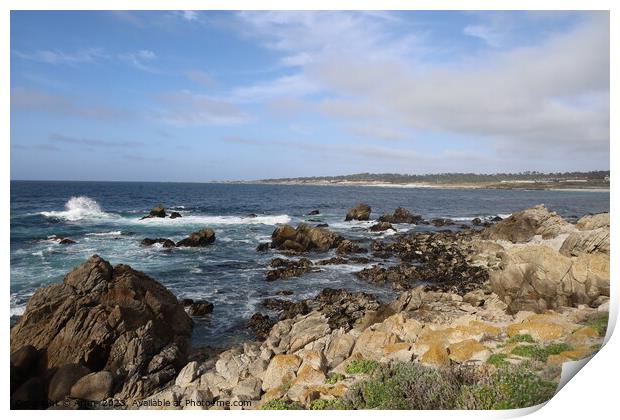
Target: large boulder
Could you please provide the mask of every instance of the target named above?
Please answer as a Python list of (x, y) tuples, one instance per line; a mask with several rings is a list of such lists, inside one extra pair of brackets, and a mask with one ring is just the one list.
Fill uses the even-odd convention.
[(513, 313), (523, 310), (539, 312), (564, 306), (575, 306), (579, 304), (593, 304), (601, 296), (609, 296), (609, 256), (604, 254), (584, 254), (574, 258), (567, 257), (548, 247), (536, 245), (510, 249), (503, 253), (500, 267), (491, 271), (490, 276), (491, 289), (508, 305), (508, 310)]
[(586, 253), (593, 253), (597, 252), (609, 255), (610, 251), (610, 233), (609, 228), (602, 227), (592, 230), (581, 231), (581, 230), (571, 233), (564, 241), (560, 249), (560, 253), (566, 256), (577, 256)]
[(540, 204), (532, 208), (518, 212), (492, 226), (486, 228), (482, 235), (484, 239), (500, 240), (504, 240), (516, 243), (529, 242), (535, 235), (541, 235), (543, 239), (550, 239), (562, 234), (570, 233), (574, 231), (575, 227), (567, 222), (561, 217), (554, 212), (549, 212), (544, 205)]
[(369, 220), (371, 212), (371, 208), (368, 204), (361, 203), (354, 207), (355, 208), (350, 209), (345, 218), (345, 221), (357, 220), (364, 221)]
[(592, 230), (600, 228), (610, 228), (610, 217), (609, 213), (598, 213), (600, 214), (588, 215), (581, 218), (576, 224), (577, 229), (585, 231), (588, 230)]
[(272, 234), (272, 240), (271, 244), (272, 248), (297, 252), (317, 251), (324, 252), (336, 247), (342, 241), (342, 237), (326, 228), (318, 227), (314, 227), (304, 223), (300, 223), (296, 229), (287, 224), (277, 227)]
[(66, 275), (62, 283), (38, 289), (28, 303), (26, 311), (11, 331), (11, 352), (26, 346), (32, 346), (45, 355), (45, 368), (51, 370), (72, 363), (81, 365), (93, 372), (108, 371), (114, 379), (114, 389), (110, 392), (117, 398), (128, 400), (142, 398), (151, 394), (174, 377), (177, 371), (184, 365), (191, 338), (192, 321), (174, 295), (159, 283), (145, 274), (123, 264), (113, 267), (99, 256), (95, 255)]
[(193, 233), (188, 237), (176, 243), (176, 247), (203, 247), (212, 244), (215, 240), (215, 232), (211, 229), (207, 228)]

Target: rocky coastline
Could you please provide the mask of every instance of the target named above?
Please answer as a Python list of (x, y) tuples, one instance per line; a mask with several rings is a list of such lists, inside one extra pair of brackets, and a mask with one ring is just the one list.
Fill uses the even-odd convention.
[[(281, 298), (264, 300), (261, 305), (278, 316), (257, 313), (247, 321), (257, 340), (229, 348), (191, 348), (192, 318), (210, 313), (214, 306), (205, 301), (181, 301), (154, 279), (126, 265), (114, 266), (96, 254), (67, 274), (62, 283), (37, 289), (22, 317), (11, 330), (11, 404), (12, 408), (225, 409), (265, 409), (464, 408), (468, 409), (515, 408), (542, 403), (553, 395), (563, 362), (584, 358), (596, 352), (603, 343), (609, 309), (609, 214), (586, 215), (573, 225), (539, 204), (502, 220), (474, 221), (466, 229), (447, 219), (425, 220), (403, 208), (377, 218), (370, 231), (396, 230), (391, 224), (432, 224), (444, 229), (436, 232), (406, 232), (372, 240), (369, 247), (338, 235), (325, 226), (281, 225), (274, 230), (270, 243), (261, 244), (259, 252), (282, 251), (288, 258), (273, 258), (264, 281), (292, 278), (302, 282), (304, 274), (330, 264), (363, 261), (370, 265), (356, 274), (359, 279), (398, 290), (399, 296), (391, 302), (381, 302), (370, 294), (327, 288), (313, 298), (299, 300), (283, 289)], [(217, 241), (214, 230), (204, 229), (175, 244), (167, 238), (143, 239), (144, 246), (157, 244), (170, 249), (181, 246), (204, 247)], [(362, 202), (342, 217), (347, 220), (370, 220), (372, 208)], [(147, 217), (166, 217), (165, 209), (159, 205)], [(333, 255), (313, 262), (308, 255), (319, 256), (332, 251)]]

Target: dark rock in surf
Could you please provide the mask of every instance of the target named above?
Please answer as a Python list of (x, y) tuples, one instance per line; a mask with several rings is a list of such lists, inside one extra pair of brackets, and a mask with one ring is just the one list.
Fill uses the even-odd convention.
[(321, 212), (317, 209), (311, 211), (307, 214), (308, 216), (319, 215), (320, 213)]
[(256, 247), (256, 251), (259, 252), (265, 252), (269, 251), (270, 247), (270, 243), (266, 242), (268, 243), (261, 243)]
[(451, 219), (441, 218), (436, 218), (431, 220), (431, 223), (436, 227), (450, 226), (455, 224)]
[(321, 228), (325, 228), (329, 226), (327, 223), (320, 223), (318, 224), (314, 227)]
[(193, 233), (188, 237), (176, 243), (176, 247), (203, 247), (214, 243), (215, 239), (215, 232), (211, 229), (207, 228)]
[(402, 224), (419, 224), (423, 220), (422, 216), (413, 214), (406, 209), (402, 207), (398, 207), (393, 214), (385, 214), (381, 216), (378, 220), (381, 222), (395, 223)]
[(279, 226), (273, 231), (271, 244), (272, 248), (297, 252), (317, 251), (324, 252), (332, 248), (336, 248), (342, 239), (341, 236), (325, 228), (313, 227), (304, 223), (300, 223), (296, 229), (287, 224)]
[(175, 243), (171, 240), (166, 238), (146, 238), (141, 241), (141, 245), (146, 246), (151, 246), (158, 243), (162, 245), (165, 248), (171, 248), (175, 247)]
[(268, 336), (271, 329), (276, 322), (277, 321), (270, 319), (269, 315), (265, 315), (260, 313), (255, 313), (248, 322), (247, 327), (255, 334), (258, 339), (264, 340)]
[(151, 210), (148, 215), (145, 216), (140, 219), (141, 220), (149, 218), (164, 218), (166, 217), (166, 213), (165, 209), (162, 205), (158, 205)]
[(257, 216), (257, 214), (253, 213), (249, 213), (249, 214), (245, 216), (248, 218), (256, 218)]
[(369, 251), (365, 248), (361, 247), (349, 240), (343, 240), (338, 246), (336, 252), (339, 255), (344, 255), (354, 253), (365, 253)]
[(475, 217), (477, 218), (472, 219), (471, 224), (475, 226), (479, 226), (482, 225), (483, 222), (482, 221), (479, 217)]
[(364, 203), (360, 203), (349, 211), (345, 217), (345, 221), (357, 220), (364, 221), (368, 220), (371, 213), (371, 207)]
[(77, 242), (71, 239), (67, 238), (64, 238), (60, 240), (59, 244), (64, 245), (69, 245), (77, 243)]
[(374, 225), (370, 227), (370, 231), (377, 232), (381, 232), (389, 230), (397, 231), (396, 230), (392, 225), (391, 223), (387, 222), (379, 222)]
[(183, 216), (178, 212), (172, 211), (170, 214), (170, 219), (180, 218)]
[(213, 303), (203, 300), (192, 301), (189, 305), (185, 305), (187, 313), (191, 316), (196, 317), (204, 316), (213, 312), (214, 308)]
[(313, 269), (313, 264), (308, 258), (302, 258), (298, 260), (289, 260), (281, 258), (276, 258), (271, 261), (270, 265), (272, 269), (267, 271), (264, 278), (268, 281), (272, 281), (292, 277), (297, 277)]
[(503, 220), (503, 218), (499, 216), (496, 216), (491, 219), (492, 222), (499, 222)]

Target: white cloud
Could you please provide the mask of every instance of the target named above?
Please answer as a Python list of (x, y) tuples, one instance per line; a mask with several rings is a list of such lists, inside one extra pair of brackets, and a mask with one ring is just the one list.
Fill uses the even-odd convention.
[(163, 107), (152, 114), (156, 119), (172, 125), (193, 126), (226, 125), (234, 125), (243, 124), (249, 121), (250, 117), (234, 104), (223, 100), (206, 95), (185, 90), (166, 94), (159, 96), (159, 101)]
[(145, 71), (154, 73), (158, 73), (158, 70), (147, 63), (151, 62), (157, 59), (157, 55), (151, 50), (144, 49), (134, 52), (130, 52), (118, 55), (118, 58), (122, 60), (127, 62), (138, 69)]
[(101, 48), (89, 48), (70, 53), (57, 50), (39, 50), (28, 53), (18, 51), (14, 51), (14, 53), (17, 57), (28, 60), (55, 65), (72, 65), (84, 63), (93, 63), (100, 59), (108, 57)]

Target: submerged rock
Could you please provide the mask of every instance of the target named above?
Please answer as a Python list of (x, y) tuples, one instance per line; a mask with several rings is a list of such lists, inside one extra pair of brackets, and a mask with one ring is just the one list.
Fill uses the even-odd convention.
[(26, 346), (32, 346), (45, 355), (44, 369), (51, 370), (73, 363), (81, 364), (93, 372), (107, 371), (113, 376), (115, 385), (110, 395), (127, 400), (145, 397), (173, 378), (183, 364), (190, 342), (192, 322), (175, 296), (159, 283), (146, 275), (126, 265), (112, 266), (96, 254), (66, 275), (62, 283), (38, 289), (29, 301), (25, 313), (11, 330), (11, 352)]
[(321, 212), (317, 209), (311, 211), (307, 214), (308, 216), (319, 215), (320, 213)]
[(370, 231), (377, 232), (381, 232), (389, 230), (397, 231), (396, 230), (392, 225), (391, 223), (383, 221), (381, 221), (370, 227)]
[(207, 228), (193, 233), (188, 237), (176, 243), (176, 247), (203, 247), (214, 243), (215, 239), (215, 232), (211, 229)]
[(183, 304), (186, 309), (187, 313), (191, 316), (198, 317), (206, 315), (212, 313), (214, 309), (214, 305), (210, 302), (205, 300), (199, 300), (195, 301), (191, 299), (184, 299)]
[(355, 207), (350, 210), (345, 217), (345, 221), (357, 220), (364, 221), (369, 220), (371, 212), (371, 207), (364, 203), (360, 203)]
[(173, 211), (170, 214), (170, 219), (181, 218), (182, 216), (179, 212)]

